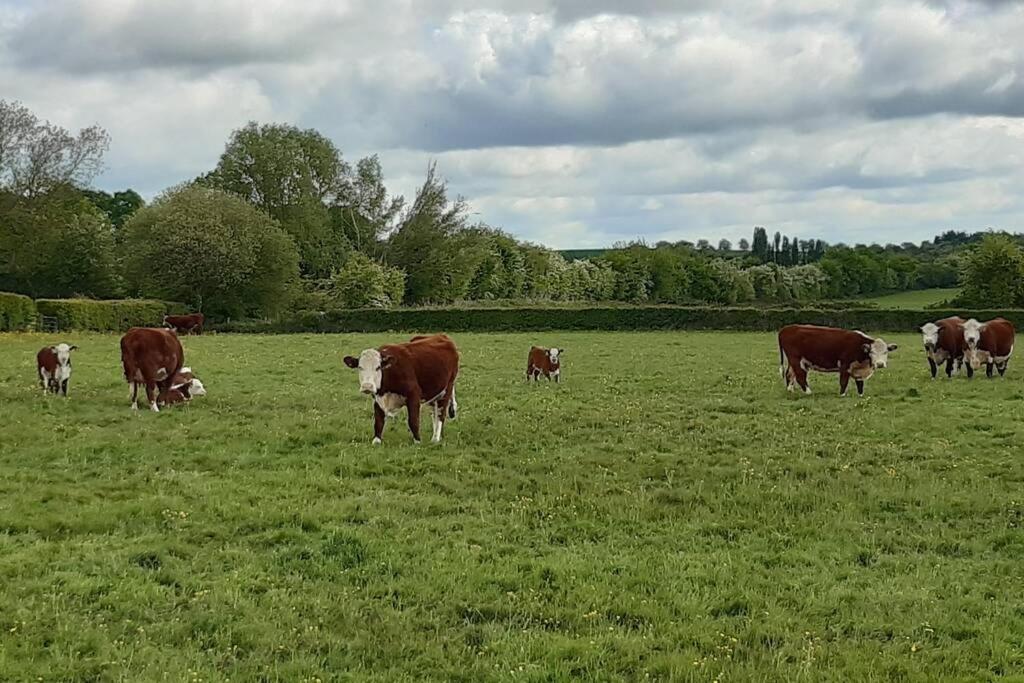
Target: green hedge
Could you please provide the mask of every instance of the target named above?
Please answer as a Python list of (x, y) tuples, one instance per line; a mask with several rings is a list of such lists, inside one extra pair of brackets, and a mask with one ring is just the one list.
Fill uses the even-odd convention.
[(102, 331), (123, 331), (133, 326), (161, 326), (163, 316), (184, 310), (181, 304), (152, 300), (133, 300), (41, 299), (36, 301), (36, 306), (40, 315), (56, 317), (60, 330), (72, 329)]
[(280, 322), (244, 321), (218, 325), (214, 328), (221, 332), (320, 333), (404, 331), (486, 332), (564, 330), (728, 330), (771, 331), (792, 323), (821, 324), (873, 332), (884, 331), (913, 332), (926, 322), (956, 314), (981, 320), (1002, 316), (1021, 326), (1024, 322), (1024, 310), (981, 311), (961, 311), (882, 309), (836, 309), (798, 308), (647, 307), (627, 308), (602, 308), (566, 309), (529, 308), (515, 309), (440, 309), (340, 310), (323, 313), (305, 312)]
[(37, 320), (37, 311), (36, 306), (32, 299), (23, 295), (0, 292), (0, 331), (19, 331), (31, 329)]

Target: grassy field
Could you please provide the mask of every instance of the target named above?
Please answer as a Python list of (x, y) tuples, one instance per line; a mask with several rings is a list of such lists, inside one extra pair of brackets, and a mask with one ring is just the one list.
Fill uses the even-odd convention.
[(960, 292), (957, 288), (943, 289), (932, 289), (908, 291), (864, 300), (883, 309), (921, 309), (933, 304), (938, 304), (952, 299)]
[[(440, 446), (413, 445), (402, 422), (389, 423), (383, 447), (371, 447), (372, 411), (340, 357), (386, 340), (379, 336), (208, 336), (184, 339), (188, 359), (210, 395), (162, 414), (130, 413), (115, 336), (66, 334), (77, 345), (70, 400), (40, 396), (34, 382), (34, 354), (47, 337), (0, 334), (0, 680), (9, 681), (663, 680), (744, 681), (1020, 680), (1024, 665), (1024, 421), (1024, 369), (1012, 362), (1005, 380), (930, 380), (918, 337), (893, 335), (902, 347), (867, 385), (867, 398), (839, 398), (835, 375), (812, 375), (813, 396), (787, 395), (778, 376), (774, 335), (730, 333), (579, 334), (457, 336), (464, 355), (459, 414)], [(528, 386), (521, 380), (530, 343), (566, 346), (563, 385)]]

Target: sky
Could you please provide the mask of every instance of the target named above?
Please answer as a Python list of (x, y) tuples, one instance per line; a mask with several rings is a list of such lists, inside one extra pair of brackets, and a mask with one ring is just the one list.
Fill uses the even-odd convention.
[(944, 230), (1024, 230), (1024, 2), (1016, 0), (493, 0), (179, 0), (159, 3), (128, 0), (0, 0), (0, 98), (19, 100), (41, 117), (72, 129), (99, 123), (113, 139), (96, 186), (110, 191), (131, 187), (147, 197), (213, 168), (231, 132), (252, 120), (312, 127), (331, 138), (350, 162), (376, 152), (391, 190), (411, 198), (431, 160), (480, 221), (553, 248), (593, 248), (638, 238), (648, 242), (749, 237), (755, 224), (803, 238), (849, 243), (922, 241)]

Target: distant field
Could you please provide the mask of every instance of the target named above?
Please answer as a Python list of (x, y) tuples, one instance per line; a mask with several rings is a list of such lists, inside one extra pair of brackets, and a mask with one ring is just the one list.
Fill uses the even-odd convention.
[(948, 289), (935, 289), (908, 291), (864, 300), (881, 308), (900, 309), (919, 309), (934, 304), (940, 303), (954, 298), (960, 291), (955, 288)]
[[(442, 446), (413, 445), (401, 419), (388, 424), (384, 447), (371, 447), (371, 407), (340, 357), (387, 340), (381, 335), (209, 336), (184, 338), (188, 360), (210, 392), (187, 408), (131, 415), (114, 335), (66, 335), (77, 344), (70, 400), (41, 396), (34, 383), (34, 353), (48, 337), (0, 334), (0, 679), (14, 681), (488, 681), (652, 680), (747, 681), (989, 680), (1024, 672), (1024, 457), (1024, 367), (1012, 362), (1005, 380), (930, 380), (917, 335), (897, 335), (889, 367), (867, 382), (867, 398), (839, 398), (836, 375), (811, 375), (814, 396), (787, 395), (778, 374), (775, 335), (747, 333), (458, 334), (463, 354), (459, 419), (447, 428)], [(565, 346), (564, 384), (529, 386), (522, 380), (531, 343)]]

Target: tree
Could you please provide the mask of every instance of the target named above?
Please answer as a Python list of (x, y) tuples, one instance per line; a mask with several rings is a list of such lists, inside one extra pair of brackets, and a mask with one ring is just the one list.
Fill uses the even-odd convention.
[(19, 195), (29, 197), (41, 195), (61, 186), (87, 186), (102, 168), (102, 159), (109, 146), (109, 137), (105, 130), (96, 125), (81, 129), (76, 136), (61, 127), (39, 119), (20, 103), (0, 100), (0, 187)]
[(979, 306), (990, 308), (1016, 306), (1024, 304), (1024, 254), (1021, 249), (1007, 234), (992, 234), (985, 236), (979, 244), (972, 248), (963, 260), (963, 270), (961, 278), (962, 290), (958, 300), (962, 305)]
[(711, 250), (713, 247), (707, 239), (699, 239), (696, 246), (698, 250), (705, 251)]
[(719, 242), (718, 246), (718, 250), (724, 252), (728, 252), (732, 250), (732, 246), (731, 242), (727, 239), (722, 238)]
[(755, 227), (753, 234), (753, 241), (751, 250), (753, 255), (758, 258), (761, 262), (765, 262), (769, 260), (769, 246), (767, 233), (764, 227)]
[(301, 130), (293, 125), (251, 123), (233, 132), (215, 170), (199, 180), (200, 184), (234, 193), (269, 214), (293, 237), (299, 252), (301, 273), (311, 277), (325, 277), (344, 263), (349, 247), (342, 232), (333, 229), (328, 204), (335, 202), (346, 186), (350, 169), (333, 143), (314, 129)]
[(116, 192), (112, 195), (104, 191), (90, 190), (83, 191), (83, 195), (95, 206), (105, 213), (116, 231), (120, 230), (130, 217), (145, 204), (142, 197), (132, 189)]
[(181, 301), (212, 316), (274, 315), (286, 301), (290, 286), (298, 275), (298, 257), (293, 240), (276, 221), (233, 194), (209, 188), (187, 186), (169, 191), (151, 205), (138, 211), (125, 227), (124, 248), (126, 275), (134, 291), (144, 296)]
[(332, 225), (355, 250), (374, 256), (380, 255), (382, 239), (395, 228), (395, 221), (400, 217), (405, 201), (403, 196), (390, 197), (384, 184), (383, 173), (378, 157), (374, 155), (357, 161), (355, 174), (345, 178), (338, 195), (330, 209)]
[(774, 235), (772, 253), (774, 262), (779, 263), (781, 262), (781, 234), (777, 231)]
[(740, 251), (750, 251), (750, 245), (749, 241), (745, 238), (740, 238), (738, 245)]
[(400, 270), (372, 260), (360, 252), (353, 252), (341, 270), (337, 271), (325, 284), (324, 288), (330, 301), (337, 306), (344, 308), (389, 308), (400, 304), (404, 294), (405, 274)]
[(787, 266), (792, 265), (791, 258), (792, 253), (788, 237), (783, 237), (782, 240), (781, 247), (778, 247), (776, 251), (777, 255), (777, 261), (780, 265)]

